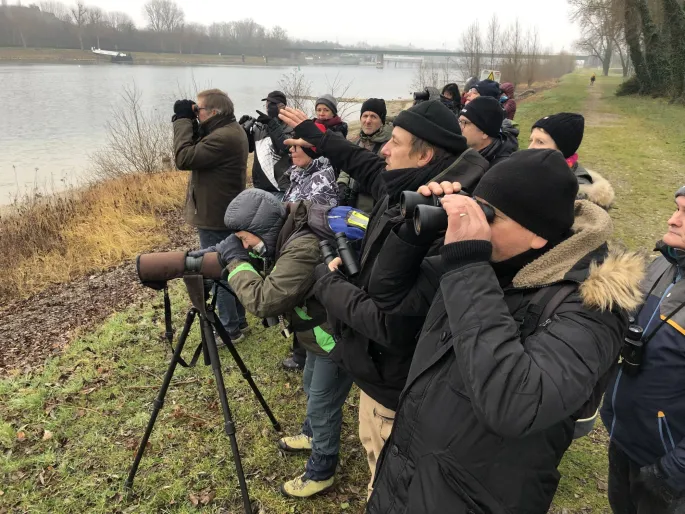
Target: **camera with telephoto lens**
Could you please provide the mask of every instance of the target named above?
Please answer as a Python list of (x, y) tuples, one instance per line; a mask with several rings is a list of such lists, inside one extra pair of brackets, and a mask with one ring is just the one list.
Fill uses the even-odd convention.
[(430, 97), (430, 92), (427, 90), (423, 90), (425, 91), (415, 92), (413, 94), (414, 101), (428, 101)]
[[(405, 191), (401, 193), (400, 202), (400, 208), (402, 216), (406, 219), (413, 219), (414, 229), (418, 236), (421, 232), (437, 234), (446, 230), (448, 225), (448, 218), (446, 213), (441, 204), (441, 196), (432, 195), (426, 196), (416, 192)], [(484, 213), (487, 221), (490, 225), (494, 220), (495, 216), (495, 212), (493, 207), (478, 200), (475, 200)], [(459, 191), (457, 194), (471, 197), (471, 195), (464, 191)]]
[(335, 243), (337, 250), (337, 255), (332, 242), (327, 240), (320, 241), (319, 244), (323, 260), (326, 266), (337, 256), (341, 258), (345, 270), (345, 274), (349, 277), (354, 277), (358, 275), (360, 270), (356, 253), (352, 247), (344, 232), (335, 233)]
[(635, 324), (631, 324), (624, 338), (624, 343), (621, 351), (622, 367), (624, 374), (631, 376), (636, 376), (639, 372), (642, 363), (644, 348), (644, 343), (642, 342), (643, 328)]

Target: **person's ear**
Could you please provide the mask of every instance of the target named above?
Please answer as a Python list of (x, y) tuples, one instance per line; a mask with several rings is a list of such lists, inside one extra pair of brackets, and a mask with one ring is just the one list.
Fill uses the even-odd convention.
[(425, 166), (431, 162), (433, 158), (434, 154), (434, 149), (432, 148), (428, 148), (423, 151), (422, 152), (419, 158), (417, 167), (421, 167)]
[(548, 240), (545, 239), (539, 236), (535, 235), (532, 241), (531, 242), (531, 249), (533, 249), (538, 250), (543, 248), (548, 244)]

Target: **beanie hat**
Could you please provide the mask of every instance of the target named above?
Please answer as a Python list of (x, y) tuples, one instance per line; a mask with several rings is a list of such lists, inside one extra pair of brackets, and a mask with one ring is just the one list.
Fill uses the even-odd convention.
[(493, 138), (499, 137), (501, 127), (505, 117), (505, 113), (500, 104), (495, 98), (480, 96), (473, 100), (460, 111), (460, 115), (468, 119), (478, 128), (487, 135)]
[(490, 168), (473, 191), (473, 197), (479, 197), (533, 233), (549, 241), (557, 240), (573, 227), (575, 202), (578, 189), (578, 182), (560, 152), (548, 149), (538, 150), (516, 151), (508, 158)]
[(682, 187), (678, 189), (675, 195), (675, 198), (682, 197), (680, 196), (685, 196), (685, 186), (682, 186)]
[(386, 120), (387, 111), (386, 104), (384, 100), (385, 99), (369, 98), (362, 105), (360, 113), (360, 117), (366, 112), (372, 112), (376, 114), (380, 117), (382, 123), (385, 124)]
[(491, 97), (497, 99), (501, 96), (501, 91), (499, 83), (495, 81), (491, 80), (482, 80), (473, 86), (478, 92), (482, 96)]
[(574, 113), (558, 113), (558, 114), (547, 116), (539, 120), (532, 126), (531, 131), (535, 128), (541, 128), (550, 135), (565, 158), (569, 158), (576, 153), (582, 141), (584, 132), (584, 116)]
[(338, 113), (338, 107), (337, 100), (331, 94), (327, 94), (323, 95), (316, 100), (315, 107), (322, 104), (328, 107), (333, 113), (336, 117)]
[(429, 100), (416, 105), (399, 113), (394, 122), (394, 126), (403, 128), (413, 135), (435, 146), (443, 149), (454, 155), (459, 155), (467, 149), (466, 139), (461, 135), (460, 127), (455, 114), (438, 100)]

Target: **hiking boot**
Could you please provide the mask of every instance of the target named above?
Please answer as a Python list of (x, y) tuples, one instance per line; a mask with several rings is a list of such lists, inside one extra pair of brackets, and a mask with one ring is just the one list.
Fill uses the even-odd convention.
[(229, 337), (230, 337), (232, 343), (235, 344), (239, 343), (245, 339), (245, 337), (243, 333), (239, 330), (238, 331), (233, 333), (229, 333)]
[(282, 361), (282, 366), (285, 370), (290, 371), (301, 371), (304, 369), (304, 365), (301, 365), (293, 359), (293, 357), (292, 356), (287, 358)]
[(281, 485), (281, 492), (286, 496), (294, 498), (307, 498), (320, 493), (327, 491), (332, 488), (334, 481), (334, 477), (321, 481), (317, 481), (307, 478), (305, 473)]
[(304, 434), (297, 434), (299, 435), (284, 437), (278, 441), (279, 448), (286, 452), (292, 452), (290, 453), (298, 452), (311, 451), (312, 447), (312, 438)]

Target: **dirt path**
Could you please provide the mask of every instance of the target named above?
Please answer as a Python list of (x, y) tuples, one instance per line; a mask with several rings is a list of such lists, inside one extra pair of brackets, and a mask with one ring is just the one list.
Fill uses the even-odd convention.
[[(55, 355), (81, 331), (97, 325), (110, 315), (120, 309), (151, 298), (154, 292), (139, 285), (133, 261), (129, 261), (109, 270), (78, 279), (69, 283), (51, 287), (30, 298), (13, 303), (0, 309), (0, 375), (29, 372), (43, 365), (48, 358)], [(197, 233), (182, 221), (180, 214), (168, 215), (165, 221), (170, 242), (158, 251), (190, 248), (197, 245)]]
[(588, 86), (588, 98), (585, 105), (584, 113), (586, 127), (605, 127), (616, 126), (623, 118), (621, 115), (603, 112), (601, 108), (601, 88), (597, 85), (593, 86)]

